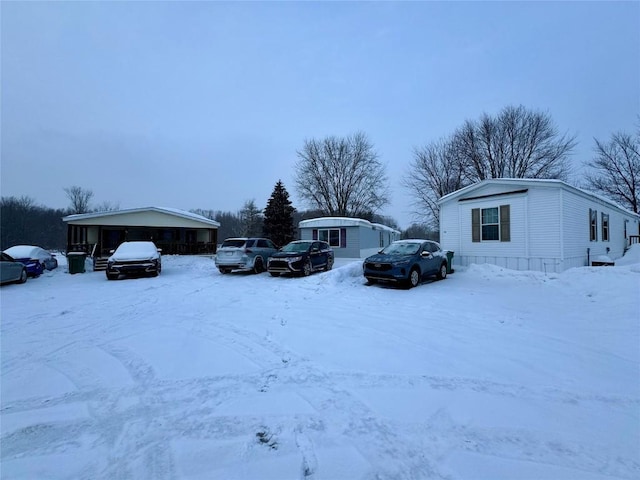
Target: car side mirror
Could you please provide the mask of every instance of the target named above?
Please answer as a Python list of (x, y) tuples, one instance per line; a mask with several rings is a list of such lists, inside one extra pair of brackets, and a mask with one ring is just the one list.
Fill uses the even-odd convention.
[(423, 251), (422, 253), (421, 251), (421, 256), (425, 258), (427, 258), (431, 257), (431, 253), (427, 251)]
[(113, 254), (115, 251), (115, 249), (112, 249), (108, 252), (111, 254)]
[(162, 252), (162, 248), (157, 248), (157, 252), (161, 254)]

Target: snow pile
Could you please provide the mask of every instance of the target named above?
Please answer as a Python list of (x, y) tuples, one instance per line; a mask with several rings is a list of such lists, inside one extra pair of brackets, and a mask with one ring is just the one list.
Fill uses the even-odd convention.
[(615, 261), (615, 266), (625, 266), (637, 264), (640, 264), (640, 244), (635, 244), (630, 246), (630, 247), (627, 251), (624, 256), (616, 260)]
[(608, 480), (640, 478), (640, 325), (639, 268), (577, 268), (558, 274), (513, 271), (489, 265), (470, 265), (441, 281), (429, 280), (411, 290), (364, 284), (361, 260), (337, 259), (333, 270), (299, 278), (239, 273), (221, 275), (210, 257), (165, 256), (160, 277), (107, 281), (103, 271), (71, 275), (59, 268), (24, 284), (1, 287), (0, 442), (2, 446), (2, 479), (118, 478), (264, 480), (416, 479), (449, 478), (453, 480), (570, 479)]
[(342, 264), (339, 260), (332, 270), (321, 274), (320, 279), (322, 283), (336, 285), (344, 283), (356, 284), (360, 284), (364, 283), (363, 268), (363, 262), (360, 260), (346, 260), (347, 263)]

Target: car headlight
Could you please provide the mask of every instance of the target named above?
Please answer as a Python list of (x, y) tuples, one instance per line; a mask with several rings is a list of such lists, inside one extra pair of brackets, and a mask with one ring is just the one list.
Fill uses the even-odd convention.
[(290, 257), (289, 256), (288, 261), (292, 263), (295, 262), (301, 261), (303, 257), (301, 256), (296, 256), (294, 257)]

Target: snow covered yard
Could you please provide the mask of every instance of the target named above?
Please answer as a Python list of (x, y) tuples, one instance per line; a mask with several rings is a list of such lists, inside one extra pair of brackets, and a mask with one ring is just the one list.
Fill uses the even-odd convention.
[(624, 266), (578, 268), (559, 274), (511, 271), (486, 265), (460, 270), (443, 281), (427, 282), (411, 291), (364, 284), (360, 262), (350, 262), (307, 278), (272, 278), (268, 275), (219, 274), (210, 258), (165, 256), (160, 277), (107, 281), (103, 271), (69, 275), (64, 265), (24, 284), (1, 287), (1, 475), (3, 479), (352, 479), (640, 479), (640, 257)]

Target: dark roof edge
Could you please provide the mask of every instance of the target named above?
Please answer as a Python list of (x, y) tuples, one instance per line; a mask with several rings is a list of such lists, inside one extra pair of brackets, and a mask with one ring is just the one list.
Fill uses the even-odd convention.
[(497, 193), (478, 196), (472, 197), (462, 198), (457, 201), (461, 202), (488, 198), (503, 196), (516, 194), (520, 194), (528, 192), (528, 188), (524, 189), (518, 190), (513, 191)]

